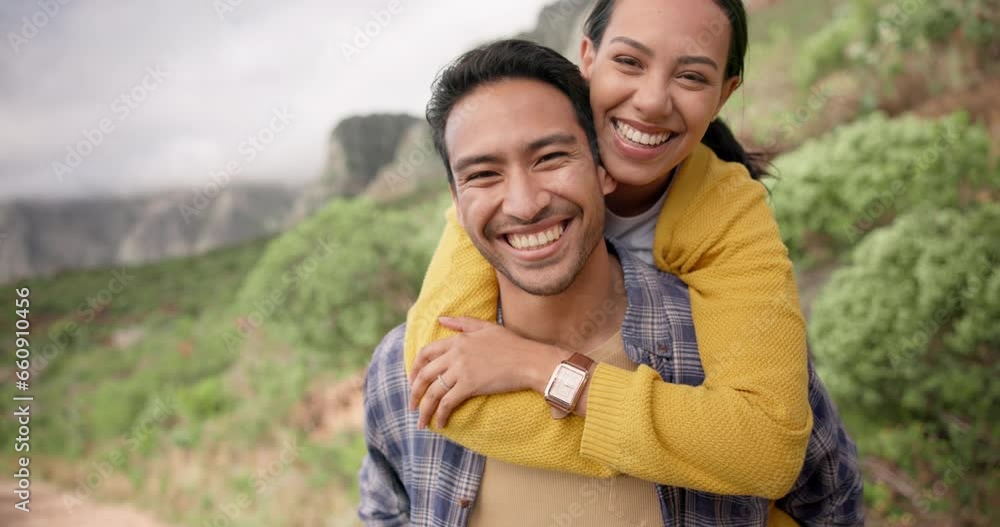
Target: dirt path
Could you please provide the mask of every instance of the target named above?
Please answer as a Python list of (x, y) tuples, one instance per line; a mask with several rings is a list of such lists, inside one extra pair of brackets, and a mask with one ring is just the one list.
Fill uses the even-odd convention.
[(7, 527), (170, 527), (157, 519), (150, 514), (126, 505), (96, 503), (93, 499), (86, 500), (70, 509), (64, 503), (64, 498), (69, 495), (55, 487), (37, 482), (32, 482), (32, 491), (29, 514), (14, 508), (17, 500), (11, 491), (0, 492), (0, 526)]

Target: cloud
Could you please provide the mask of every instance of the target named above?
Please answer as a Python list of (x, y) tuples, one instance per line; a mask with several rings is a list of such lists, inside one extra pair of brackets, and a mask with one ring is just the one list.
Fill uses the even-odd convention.
[[(124, 195), (170, 188), (194, 188), (209, 182), (209, 172), (223, 169), (228, 160), (242, 161), (245, 169), (237, 179), (298, 183), (317, 177), (326, 155), (326, 140), (334, 124), (347, 115), (377, 111), (403, 111), (421, 115), (433, 76), (447, 61), (474, 44), (532, 27), (544, 0), (518, 0), (484, 9), (482, 4), (457, 0), (337, 1), (299, 0), (277, 3), (260, 0), (209, 0), (86, 2), (79, 0), (38, 0), (0, 7), (0, 31), (5, 36), (0, 51), (0, 115), (4, 115), (0, 136), (0, 199), (35, 196), (52, 198), (93, 195)], [(248, 163), (239, 145), (268, 126), (275, 110), (285, 108), (296, 118)], [(382, 24), (359, 53), (346, 58), (342, 47), (374, 24)], [(69, 172), (57, 177), (52, 162), (64, 163), (88, 150), (81, 142), (91, 142), (90, 152)], [(30, 38), (13, 46), (10, 35), (25, 35), (25, 19), (47, 22)], [(107, 119), (114, 128), (97, 142), (92, 139)], [(162, 72), (160, 83), (150, 82), (150, 69)]]

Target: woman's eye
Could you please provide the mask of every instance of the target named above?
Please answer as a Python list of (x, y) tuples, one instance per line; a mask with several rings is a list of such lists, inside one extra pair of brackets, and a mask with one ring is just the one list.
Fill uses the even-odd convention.
[(620, 56), (613, 59), (617, 63), (627, 66), (632, 67), (636, 67), (636, 68), (641, 66), (640, 62), (636, 59), (632, 57), (626, 56)]
[(707, 83), (707, 79), (703, 76), (699, 74), (695, 73), (686, 73), (681, 75), (682, 79), (688, 80), (702, 84)]

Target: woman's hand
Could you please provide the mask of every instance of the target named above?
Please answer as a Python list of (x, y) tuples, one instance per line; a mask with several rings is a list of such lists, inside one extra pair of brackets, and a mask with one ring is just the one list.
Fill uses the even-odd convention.
[(462, 333), (432, 343), (423, 348), (416, 357), (410, 377), (411, 386), (410, 411), (416, 410), (419, 401), (418, 427), (424, 428), (436, 412), (438, 429), (445, 426), (452, 411), (468, 399), (477, 396), (533, 389), (541, 393), (551, 373), (560, 362), (572, 354), (557, 347), (543, 344), (521, 337), (505, 327), (471, 318), (456, 318), (442, 317), (438, 319), (443, 326)]

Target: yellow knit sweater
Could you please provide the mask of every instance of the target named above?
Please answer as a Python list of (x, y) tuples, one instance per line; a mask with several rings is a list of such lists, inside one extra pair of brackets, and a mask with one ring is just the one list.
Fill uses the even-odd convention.
[[(447, 426), (436, 431), (473, 451), (508, 462), (601, 478), (623, 473), (659, 483), (724, 494), (752, 495), (776, 499), (786, 494), (801, 470), (813, 422), (808, 397), (806, 336), (791, 265), (761, 184), (750, 179), (743, 165), (721, 162), (710, 149), (700, 144), (679, 170), (657, 222), (653, 254), (658, 268), (676, 274), (689, 286), (693, 319), (706, 378), (700, 387), (663, 382), (656, 371), (643, 365), (635, 373), (599, 364), (591, 380), (586, 419), (576, 416), (554, 421), (542, 396), (531, 390), (471, 398), (452, 413)], [(419, 298), (408, 314), (404, 364), (408, 373), (419, 350), (426, 344), (454, 334), (437, 323), (437, 316), (468, 316), (495, 322), (498, 293), (496, 273), (467, 237), (452, 208), (443, 234), (427, 272)]]

